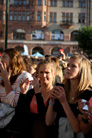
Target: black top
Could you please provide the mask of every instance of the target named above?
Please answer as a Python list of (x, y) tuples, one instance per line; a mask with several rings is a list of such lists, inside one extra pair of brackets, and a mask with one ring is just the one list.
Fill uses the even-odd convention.
[[(49, 127), (46, 126), (45, 121), (45, 116), (47, 109), (48, 105), (48, 103), (46, 107), (44, 104), (44, 103), (41, 93), (34, 94), (36, 93), (34, 93), (34, 89), (32, 89), (28, 91), (26, 95), (20, 93), (20, 95), (18, 103), (15, 111), (15, 115), (12, 120), (10, 124), (9, 123), (8, 128), (12, 126), (12, 130), (13, 129), (15, 130), (17, 127), (17, 131), (21, 132), (22, 136), (25, 136), (23, 135), (33, 138), (56, 138), (55, 133), (55, 126), (53, 125)], [(30, 103), (34, 95), (35, 94), (36, 95), (37, 105), (38, 110), (38, 114), (32, 113), (30, 111)]]
[[(57, 112), (56, 124), (57, 128), (57, 136), (58, 134), (58, 122), (61, 116), (62, 117), (67, 117), (65, 112), (63, 108), (61, 102), (60, 104), (59, 100), (55, 99), (57, 100), (55, 100), (54, 111)], [(84, 99), (88, 101), (89, 101), (89, 100), (92, 96), (92, 91), (87, 89), (88, 90), (86, 90), (80, 95), (79, 99)], [(80, 114), (81, 114), (79, 110), (78, 109), (78, 102), (74, 104), (68, 103), (72, 111), (77, 118), (79, 113)], [(87, 133), (87, 135), (85, 135), (85, 138), (87, 137), (88, 138), (89, 133), (88, 135)], [(88, 121), (87, 121), (83, 123), (88, 123)], [(64, 87), (64, 85), (60, 85), (63, 87)], [(92, 135), (92, 131), (91, 134), (90, 135)]]
[[(58, 100), (56, 100), (55, 103), (54, 108), (54, 112), (55, 110), (58, 114), (59, 119), (61, 117), (66, 117), (66, 115), (62, 106)], [(84, 99), (88, 101), (89, 101), (89, 100), (92, 96), (92, 91), (87, 89), (88, 90), (86, 90), (80, 95), (79, 99)], [(73, 104), (69, 103), (69, 105), (75, 116), (78, 117), (78, 115), (80, 112), (78, 109), (78, 103)]]

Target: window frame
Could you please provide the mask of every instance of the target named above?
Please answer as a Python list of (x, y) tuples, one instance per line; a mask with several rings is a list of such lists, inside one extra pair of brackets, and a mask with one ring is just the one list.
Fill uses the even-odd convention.
[[(78, 23), (82, 23), (85, 24), (86, 14), (84, 13), (79, 13), (78, 19)], [(84, 20), (84, 21), (83, 22), (83, 20)]]
[(71, 12), (62, 12), (62, 23), (67, 24), (72, 24), (73, 22), (73, 13)]
[(73, 0), (63, 0), (63, 7), (73, 7)]
[(86, 6), (86, 1), (84, 0), (79, 0), (79, 7), (81, 8), (85, 8)]

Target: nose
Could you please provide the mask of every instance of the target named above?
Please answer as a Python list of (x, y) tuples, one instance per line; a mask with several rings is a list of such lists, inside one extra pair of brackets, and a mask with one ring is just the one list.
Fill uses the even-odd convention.
[(46, 73), (43, 73), (43, 77), (46, 77)]
[(67, 69), (70, 70), (70, 66), (67, 66)]

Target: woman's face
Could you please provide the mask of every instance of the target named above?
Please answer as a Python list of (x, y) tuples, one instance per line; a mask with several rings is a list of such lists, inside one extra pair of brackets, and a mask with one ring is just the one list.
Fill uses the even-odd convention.
[(49, 64), (43, 64), (45, 65), (41, 65), (38, 72), (38, 77), (40, 80), (42, 85), (42, 83), (43, 83), (47, 85), (51, 84), (53, 80), (53, 74), (51, 70), (51, 65)]
[(6, 63), (6, 66), (9, 67), (9, 57), (7, 53), (6, 55), (5, 51), (3, 54), (2, 52), (1, 61), (2, 63)]
[(73, 79), (77, 78), (77, 77), (79, 73), (79, 61), (76, 59), (72, 59), (72, 57), (69, 61), (69, 63), (67, 65), (65, 76), (67, 79)]

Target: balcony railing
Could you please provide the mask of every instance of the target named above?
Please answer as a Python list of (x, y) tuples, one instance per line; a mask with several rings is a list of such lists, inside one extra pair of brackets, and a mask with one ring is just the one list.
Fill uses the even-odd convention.
[(62, 22), (61, 20), (60, 25), (60, 26), (64, 28), (69, 29), (74, 27), (74, 23), (72, 22)]

